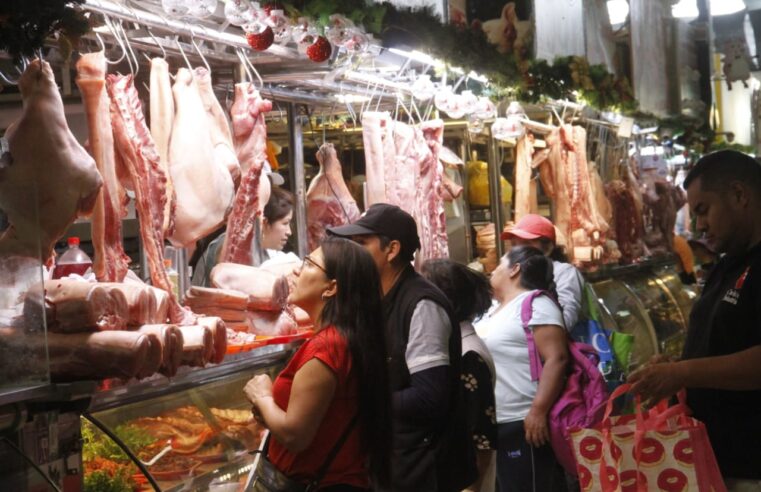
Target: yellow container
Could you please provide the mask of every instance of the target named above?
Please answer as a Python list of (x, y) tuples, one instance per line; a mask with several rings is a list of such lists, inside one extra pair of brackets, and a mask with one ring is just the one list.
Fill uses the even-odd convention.
[[(490, 203), (489, 190), (488, 163), (484, 161), (473, 160), (467, 163), (468, 175), (468, 196), (470, 207), (489, 207)], [(502, 204), (510, 204), (512, 201), (512, 194), (513, 190), (511, 184), (502, 176), (500, 176), (501, 192)]]

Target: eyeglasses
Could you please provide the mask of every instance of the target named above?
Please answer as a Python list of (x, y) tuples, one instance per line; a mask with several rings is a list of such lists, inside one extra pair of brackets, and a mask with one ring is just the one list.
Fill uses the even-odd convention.
[(305, 256), (301, 266), (302, 271), (303, 270), (307, 263), (308, 263), (314, 266), (323, 272), (327, 276), (328, 274), (325, 268), (320, 265), (308, 256)]

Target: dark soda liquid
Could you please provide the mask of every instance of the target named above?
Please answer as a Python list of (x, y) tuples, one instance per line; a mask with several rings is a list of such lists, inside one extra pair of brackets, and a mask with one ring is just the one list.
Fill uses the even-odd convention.
[(65, 277), (71, 274), (83, 275), (92, 267), (92, 263), (72, 263), (68, 264), (57, 264), (54, 268), (52, 278), (57, 279)]

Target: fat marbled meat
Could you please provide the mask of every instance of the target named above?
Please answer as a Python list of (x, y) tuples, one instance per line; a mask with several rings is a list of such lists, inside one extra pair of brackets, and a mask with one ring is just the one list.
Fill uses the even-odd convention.
[(252, 245), (256, 223), (259, 219), (269, 198), (270, 188), (269, 178), (261, 179), (266, 158), (266, 123), (263, 114), (272, 109), (271, 101), (263, 99), (250, 83), (240, 83), (235, 85), (235, 100), (231, 109), (234, 140), (236, 151), (243, 175), (233, 203), (233, 209), (228, 218), (226, 236), (221, 255), (221, 261), (250, 265), (252, 261)]
[(130, 175), (135, 190), (135, 204), (139, 219), (140, 234), (149, 269), (152, 285), (165, 291), (169, 296), (169, 318), (173, 324), (191, 324), (195, 318), (192, 312), (180, 306), (164, 266), (164, 245), (163, 222), (166, 197), (165, 189), (167, 178), (159, 163), (159, 156), (142, 112), (142, 107), (131, 76), (109, 75), (107, 85), (111, 102), (111, 112), (116, 150)]
[(153, 58), (150, 63), (151, 67), (150, 76), (150, 128), (159, 156), (159, 163), (167, 179), (165, 190), (166, 200), (163, 212), (163, 231), (165, 235), (169, 235), (173, 232), (175, 215), (176, 199), (175, 191), (169, 170), (169, 147), (175, 111), (168, 64), (164, 58)]
[(71, 132), (65, 119), (63, 103), (51, 67), (47, 62), (36, 59), (31, 62), (20, 77), (18, 84), (23, 103), (22, 115), (6, 131), (5, 135), (10, 149), (0, 157), (0, 207), (7, 216), (10, 225), (0, 236), (0, 256), (22, 256), (36, 258), (44, 262), (51, 258), (55, 242), (60, 239), (76, 218), (89, 215), (94, 207), (103, 181), (94, 160), (78, 142)]
[(223, 224), (230, 209), (235, 190), (232, 178), (228, 169), (214, 158), (214, 150), (209, 130), (210, 126), (197, 83), (191, 71), (181, 67), (177, 72), (173, 90), (176, 111), (172, 129), (169, 150), (169, 168), (177, 198), (174, 233), (169, 238), (174, 245), (180, 247), (188, 247), (207, 235)]
[(321, 146), (316, 155), (321, 169), (311, 182), (306, 195), (307, 207), (307, 222), (310, 251), (317, 248), (326, 234), (326, 228), (339, 226), (353, 222), (359, 219), (360, 211), (343, 178), (340, 162), (333, 144), (326, 143)]
[[(365, 112), (362, 116), (363, 138), (365, 153), (366, 195), (365, 208), (377, 203), (388, 203), (397, 204), (394, 189), (396, 174), (394, 164), (396, 151), (393, 136), (393, 121), (388, 112)], [(391, 195), (387, 194), (390, 187), (392, 190)]]
[(92, 241), (95, 253), (93, 261), (93, 270), (98, 280), (104, 282), (121, 282), (127, 273), (129, 260), (123, 249), (122, 220), (126, 214), (126, 195), (117, 178), (110, 108), (105, 79), (107, 68), (103, 51), (82, 55), (76, 65), (78, 75), (76, 81), (82, 95), (89, 128), (89, 148), (104, 182), (96, 201), (92, 217)]

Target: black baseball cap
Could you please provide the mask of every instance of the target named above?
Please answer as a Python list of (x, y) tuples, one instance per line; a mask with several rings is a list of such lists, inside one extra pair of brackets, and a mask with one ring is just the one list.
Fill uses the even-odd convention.
[(421, 247), (416, 222), (412, 216), (397, 206), (384, 203), (377, 203), (370, 206), (362, 216), (354, 223), (336, 227), (328, 228), (327, 232), (332, 235), (346, 237), (364, 235), (381, 235), (400, 242), (402, 251), (413, 252)]

